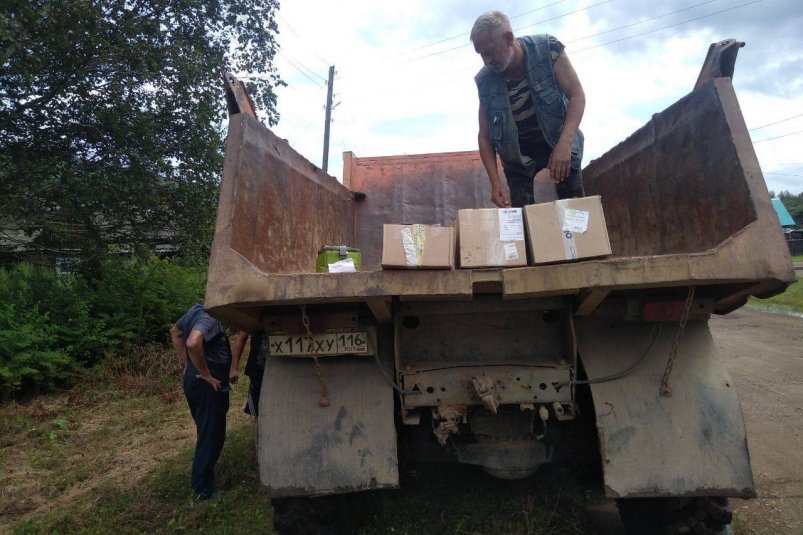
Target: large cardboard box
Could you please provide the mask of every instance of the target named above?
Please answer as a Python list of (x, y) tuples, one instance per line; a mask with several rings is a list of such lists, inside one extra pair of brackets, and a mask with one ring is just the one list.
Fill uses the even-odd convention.
[(506, 208), (504, 209), (464, 209), (458, 211), (458, 235), (460, 268), (507, 267), (526, 266), (527, 262), (522, 208)]
[(597, 257), (611, 254), (611, 248), (600, 198), (599, 195), (581, 198), (565, 199), (552, 202), (525, 206), (524, 210), (527, 233), (528, 246), (532, 263), (538, 264)]
[(385, 269), (453, 269), (455, 262), (455, 237), (453, 228), (449, 227), (415, 224), (410, 225), (384, 224), (383, 229), (383, 248), (381, 265)]

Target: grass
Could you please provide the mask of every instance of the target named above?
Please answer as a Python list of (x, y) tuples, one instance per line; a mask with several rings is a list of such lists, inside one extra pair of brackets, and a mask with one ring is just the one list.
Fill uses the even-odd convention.
[(515, 481), (505, 481), (492, 478), (478, 468), (462, 465), (421, 465), (418, 476), (406, 482), (402, 490), (377, 493), (370, 497), (368, 507), (371, 511), (365, 526), (359, 531), (359, 535), (464, 535), (500, 535), (519, 534), (542, 535), (578, 535), (590, 532), (590, 520), (587, 508), (590, 501), (590, 491), (578, 481), (580, 474), (567, 467), (545, 466), (531, 478)]
[(80, 385), (66, 392), (40, 397), (28, 403), (13, 403), (0, 407), (0, 531), (18, 534), (73, 533), (196, 533), (272, 532), (272, 509), (268, 499), (261, 493), (257, 479), (252, 419), (241, 412), (248, 380), (232, 391), (228, 438), (215, 472), (218, 485), (227, 490), (219, 500), (195, 502), (188, 482), (195, 432), (179, 385), (179, 375), (170, 352), (153, 350), (131, 355), (129, 359), (109, 362), (85, 376)]
[(789, 286), (784, 293), (775, 296), (767, 299), (750, 298), (748, 305), (753, 308), (775, 312), (787, 313), (791, 312), (798, 313), (803, 313), (803, 282), (799, 278), (798, 281)]
[[(169, 351), (140, 352), (123, 361), (109, 362), (83, 377), (79, 385), (68, 391), (40, 397), (26, 403), (12, 403), (0, 407), (0, 533), (28, 534), (165, 533), (273, 533), (271, 503), (259, 489), (252, 419), (241, 412), (248, 379), (233, 389), (226, 444), (216, 470), (217, 484), (225, 491), (221, 498), (206, 502), (195, 502), (188, 482), (195, 433)], [(527, 480), (508, 482), (495, 480), (475, 468), (464, 466), (422, 466), (402, 490), (354, 494), (351, 500), (366, 515), (360, 535), (399, 534), (568, 535), (588, 532), (587, 493), (572, 475), (548, 467)]]
[[(70, 391), (40, 397), (27, 403), (12, 403), (0, 407), (0, 533), (28, 534), (83, 534), (272, 533), (273, 508), (259, 488), (252, 419), (241, 412), (248, 379), (232, 391), (228, 438), (216, 470), (217, 483), (225, 492), (218, 500), (195, 502), (188, 482), (195, 434), (180, 387), (179, 372), (170, 364), (172, 357), (166, 350), (133, 355), (129, 360), (106, 363)], [(588, 507), (593, 500), (587, 473), (564, 465), (546, 466), (524, 481), (496, 481), (475, 467), (459, 465), (420, 465), (404, 482), (401, 490), (358, 493), (348, 500), (366, 516), (358, 535), (574, 535), (592, 532)], [(745, 525), (737, 525), (736, 535), (752, 534)]]
[(259, 492), (254, 465), (253, 431), (250, 425), (240, 426), (228, 435), (225, 449), (216, 469), (216, 482), (226, 490), (220, 498), (206, 502), (196, 502), (188, 489), (188, 470), (193, 453), (186, 448), (175, 458), (163, 463), (132, 486), (110, 483), (102, 485), (77, 503), (67, 505), (51, 513), (19, 523), (13, 532), (20, 535), (50, 533), (185, 533), (272, 533), (272, 510), (268, 499)]

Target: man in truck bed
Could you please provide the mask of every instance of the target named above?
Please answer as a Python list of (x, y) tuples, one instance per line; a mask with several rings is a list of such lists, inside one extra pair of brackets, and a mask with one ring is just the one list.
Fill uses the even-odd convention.
[[(584, 193), (580, 169), (584, 138), (579, 126), (585, 107), (585, 95), (577, 75), (564, 50), (564, 45), (553, 36), (543, 34), (515, 38), (507, 16), (497, 11), (489, 11), (477, 19), (469, 36), (485, 65), (475, 77), (480, 99), (478, 141), (481, 159), (491, 184), (493, 203), (499, 207), (514, 206), (518, 207), (534, 203), (533, 179), (537, 171), (547, 167), (556, 185), (557, 198), (583, 197)], [(507, 187), (499, 178), (496, 161), (497, 153), (501, 159), (507, 181)]]

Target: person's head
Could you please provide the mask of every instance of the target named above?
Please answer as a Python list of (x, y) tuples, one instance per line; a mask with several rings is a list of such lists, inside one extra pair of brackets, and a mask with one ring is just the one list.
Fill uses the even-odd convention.
[(514, 46), (515, 40), (509, 19), (506, 15), (498, 11), (490, 11), (477, 18), (471, 30), (470, 37), (476, 51), (481, 57), (484, 63), (496, 72), (501, 73), (505, 71), (513, 60), (514, 56)]

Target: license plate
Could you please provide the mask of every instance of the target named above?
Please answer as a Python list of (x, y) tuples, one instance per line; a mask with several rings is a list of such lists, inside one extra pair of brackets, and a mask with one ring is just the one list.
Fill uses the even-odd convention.
[(367, 354), (369, 350), (367, 332), (346, 332), (326, 334), (318, 334), (299, 336), (268, 336), (269, 354), (273, 356), (310, 356), (317, 355), (321, 356), (349, 354)]

